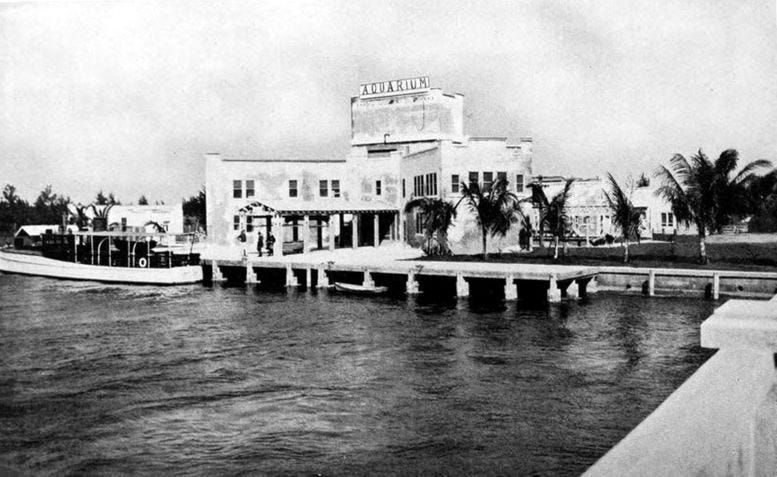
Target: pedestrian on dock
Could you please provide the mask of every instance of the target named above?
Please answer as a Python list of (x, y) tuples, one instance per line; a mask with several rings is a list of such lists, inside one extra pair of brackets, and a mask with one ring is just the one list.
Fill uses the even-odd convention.
[(242, 250), (242, 256), (245, 257), (247, 256), (245, 245), (245, 243), (247, 239), (246, 235), (245, 230), (241, 230), (239, 235), (237, 236), (237, 240), (240, 242)]
[(274, 245), (276, 241), (276, 240), (272, 232), (270, 232), (267, 239), (268, 254), (273, 255)]
[(260, 258), (263, 254), (264, 240), (264, 238), (262, 234), (261, 231), (259, 231), (257, 237), (257, 249), (258, 255)]

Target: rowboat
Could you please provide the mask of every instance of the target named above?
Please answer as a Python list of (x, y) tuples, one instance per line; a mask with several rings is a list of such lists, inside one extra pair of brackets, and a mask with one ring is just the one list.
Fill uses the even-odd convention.
[(84, 280), (114, 283), (162, 285), (172, 285), (196, 283), (203, 280), (202, 268), (199, 264), (199, 255), (176, 245), (176, 238), (171, 234), (131, 234), (116, 232), (80, 232), (63, 235), (46, 234), (40, 251), (5, 249), (0, 249), (0, 272), (76, 280)]
[(341, 282), (335, 282), (334, 287), (336, 291), (351, 293), (362, 294), (377, 294), (384, 293), (388, 291), (388, 287), (382, 286), (367, 286), (347, 283)]

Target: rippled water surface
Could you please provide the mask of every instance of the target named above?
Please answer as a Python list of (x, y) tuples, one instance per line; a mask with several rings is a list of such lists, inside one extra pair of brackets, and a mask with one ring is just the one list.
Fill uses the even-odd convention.
[(698, 299), (645, 298), (601, 293), (584, 302), (542, 306), (519, 302), (488, 307), (485, 303), (397, 297), (357, 298), (326, 292), (283, 291), (195, 286), (164, 288), (103, 285), (0, 274), (0, 465), (35, 474), (385, 474), (417, 475), (436, 474), (579, 474), (616, 443), (711, 355), (698, 347), (699, 323), (713, 312), (714, 303)]

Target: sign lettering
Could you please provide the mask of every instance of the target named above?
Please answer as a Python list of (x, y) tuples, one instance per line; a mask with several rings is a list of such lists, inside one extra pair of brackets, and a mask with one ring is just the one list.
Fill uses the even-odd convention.
[(362, 84), (360, 87), (360, 98), (370, 98), (428, 91), (430, 88), (429, 76), (423, 76), (414, 78), (394, 80), (372, 83)]

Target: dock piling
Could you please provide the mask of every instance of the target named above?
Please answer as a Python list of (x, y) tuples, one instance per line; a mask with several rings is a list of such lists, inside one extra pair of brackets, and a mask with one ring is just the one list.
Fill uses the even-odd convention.
[(406, 293), (409, 295), (415, 295), (420, 293), (419, 286), (418, 282), (415, 279), (415, 273), (411, 271), (407, 274), (406, 289)]
[(547, 293), (547, 301), (551, 303), (557, 303), (561, 301), (561, 290), (559, 289), (558, 278), (557, 274), (551, 274), (549, 278), (548, 288)]
[(224, 281), (226, 280), (221, 271), (217, 262), (214, 260), (212, 263), (212, 281), (215, 282), (219, 282)]
[(505, 299), (506, 301), (510, 301), (517, 300), (517, 287), (515, 283), (514, 276), (509, 274), (505, 279), (504, 291)]
[(469, 296), (469, 284), (464, 278), (463, 273), (459, 272), (456, 276), (456, 289), (457, 297), (463, 298)]
[(286, 286), (289, 287), (297, 287), (299, 284), (295, 275), (294, 274), (291, 264), (289, 263), (286, 267)]
[(317, 288), (325, 288), (329, 287), (329, 279), (325, 269), (323, 266), (319, 266), (317, 273)]

